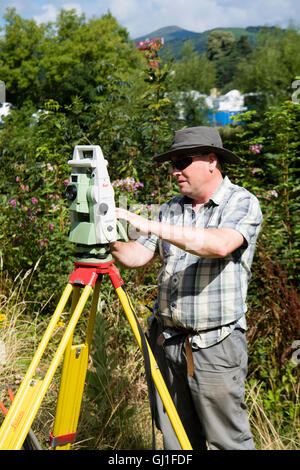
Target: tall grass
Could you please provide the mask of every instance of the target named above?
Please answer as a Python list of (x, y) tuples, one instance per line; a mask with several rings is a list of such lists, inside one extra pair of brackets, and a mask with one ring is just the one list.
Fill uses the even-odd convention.
[(265, 407), (262, 389), (262, 384), (255, 382), (251, 385), (247, 385), (247, 396), (246, 400), (248, 404), (249, 419), (251, 428), (255, 441), (257, 449), (264, 450), (299, 450), (300, 437), (299, 408), (299, 383), (294, 386), (294, 406), (298, 409), (298, 413), (295, 413), (293, 418), (290, 422), (290, 426), (288, 432), (285, 428), (282, 417), (278, 415), (272, 419), (269, 412), (265, 408)]
[[(94, 337), (78, 429), (77, 440), (72, 449), (151, 449), (151, 419), (142, 357), (118, 300), (112, 288), (108, 284), (104, 286), (105, 295), (101, 296)], [(7, 389), (11, 388), (15, 393), (29, 364), (49, 320), (41, 316), (42, 304), (34, 317), (26, 313), (26, 292), (32, 273), (26, 273), (24, 277), (19, 277), (9, 285), (9, 279), (3, 279), (5, 286), (0, 297), (1, 304), (0, 321), (0, 341), (5, 347), (5, 358), (2, 354), (0, 381), (0, 398), (8, 408), (9, 404)], [(294, 410), (289, 420), (282, 414), (279, 407), (272, 411), (268, 405), (268, 390), (265, 383), (250, 379), (246, 387), (246, 398), (248, 406), (250, 423), (257, 449), (266, 450), (283, 450), (299, 448), (299, 384), (293, 382), (289, 384), (289, 399)], [(60, 375), (59, 369), (53, 380), (34, 422), (32, 427), (44, 449), (48, 448), (47, 441), (53, 426)], [(42, 378), (47, 364), (61, 335), (61, 326), (56, 331), (45, 362), (35, 373)], [(157, 430), (157, 448), (162, 450), (162, 438)], [(141, 295), (152, 296), (149, 287)], [(271, 383), (269, 389), (276, 389), (276, 384)], [(132, 289), (131, 298), (137, 293)]]
[(26, 316), (26, 310), (27, 304), (25, 300), (28, 286), (30, 282), (30, 276), (33, 270), (29, 270), (22, 278), (19, 274), (12, 283), (7, 276), (4, 280), (1, 275), (1, 281), (2, 289), (0, 297), (0, 336), (3, 348), (2, 353), (0, 383), (1, 391), (9, 386), (15, 389), (20, 380), (19, 376), (23, 375), (25, 372), (38, 340), (38, 326), (37, 319), (38, 315), (34, 318)]

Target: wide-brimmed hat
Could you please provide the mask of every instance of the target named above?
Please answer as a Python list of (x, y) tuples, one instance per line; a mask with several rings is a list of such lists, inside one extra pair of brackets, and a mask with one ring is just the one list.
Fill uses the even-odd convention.
[(221, 159), (221, 162), (230, 163), (241, 163), (240, 158), (232, 152), (222, 147), (222, 141), (218, 131), (211, 127), (199, 126), (184, 129), (176, 131), (172, 143), (171, 148), (168, 152), (155, 156), (154, 158), (157, 162), (161, 162), (169, 160), (173, 157), (181, 157), (205, 154), (213, 152)]

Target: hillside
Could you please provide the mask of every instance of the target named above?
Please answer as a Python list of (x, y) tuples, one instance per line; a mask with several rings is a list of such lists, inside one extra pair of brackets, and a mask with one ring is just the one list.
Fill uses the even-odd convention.
[[(194, 45), (195, 50), (202, 54), (206, 49), (207, 38), (212, 31), (219, 30), (232, 32), (236, 39), (240, 38), (243, 35), (247, 36), (249, 40), (252, 44), (255, 44), (259, 32), (266, 27), (260, 26), (250, 26), (246, 28), (216, 28), (199, 33), (186, 30), (176, 26), (170, 26), (153, 31), (143, 36), (139, 37), (133, 40), (136, 42), (155, 37), (163, 37), (166, 45), (167, 45), (169, 50), (176, 59), (181, 59), (181, 51), (184, 41), (190, 40)], [(162, 55), (166, 49), (165, 47), (162, 51)]]

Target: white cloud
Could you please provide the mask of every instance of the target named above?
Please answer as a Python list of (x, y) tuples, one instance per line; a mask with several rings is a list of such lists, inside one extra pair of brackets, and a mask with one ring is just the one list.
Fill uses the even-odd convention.
[(71, 10), (75, 9), (77, 14), (80, 15), (82, 12), (82, 8), (80, 4), (71, 2), (65, 2), (67, 3), (63, 3), (56, 6), (55, 4), (51, 3), (46, 4), (41, 6), (41, 8), (42, 12), (33, 16), (34, 20), (39, 24), (42, 23), (46, 23), (50, 21), (55, 21), (58, 14), (61, 9), (67, 10)]
[(234, 0), (129, 0), (110, 0), (110, 8), (112, 13), (122, 25), (126, 26), (133, 38), (148, 33), (165, 26), (176, 25), (192, 31), (199, 32), (218, 27), (241, 27), (270, 24), (278, 24), (286, 27), (290, 19), (300, 19), (300, 11), (297, 0), (246, 0), (242, 1)]
[(51, 21), (55, 21), (58, 11), (55, 5), (51, 4), (46, 4), (41, 7), (42, 12), (40, 14), (36, 15), (33, 16), (34, 20), (39, 24), (42, 23), (46, 23)]
[(75, 3), (69, 2), (67, 3), (63, 3), (61, 7), (62, 9), (67, 10), (76, 10), (77, 15), (81, 15), (82, 13), (82, 8), (80, 4), (79, 3)]
[(61, 8), (68, 9), (75, 8), (78, 14), (85, 13), (88, 19), (93, 15), (99, 17), (110, 10), (120, 24), (127, 28), (132, 38), (144, 35), (162, 27), (174, 25), (196, 32), (201, 32), (212, 28), (223, 27), (242, 27), (260, 25), (272, 25), (277, 24), (284, 27), (288, 25), (290, 20), (300, 23), (300, 0), (170, 0), (30, 0), (2, 0), (0, 6), (0, 16), (3, 16), (6, 6), (16, 6), (17, 12), (24, 18), (33, 18), (39, 22), (54, 21)]

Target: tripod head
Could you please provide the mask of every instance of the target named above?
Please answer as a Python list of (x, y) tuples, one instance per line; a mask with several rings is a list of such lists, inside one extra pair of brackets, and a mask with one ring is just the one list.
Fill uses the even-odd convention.
[[(118, 235), (115, 211), (114, 191), (112, 187), (107, 169), (108, 162), (104, 159), (101, 147), (96, 145), (86, 146), (79, 145), (74, 148), (73, 159), (68, 161), (68, 164), (71, 168), (71, 181), (68, 185), (66, 191), (66, 197), (69, 202), (69, 207), (71, 224), (71, 228), (69, 234), (69, 241), (76, 245), (76, 257), (82, 262), (94, 263), (111, 261), (109, 243), (121, 238), (126, 240), (126, 233), (122, 233), (121, 237)], [(124, 228), (118, 224), (120, 231)]]

